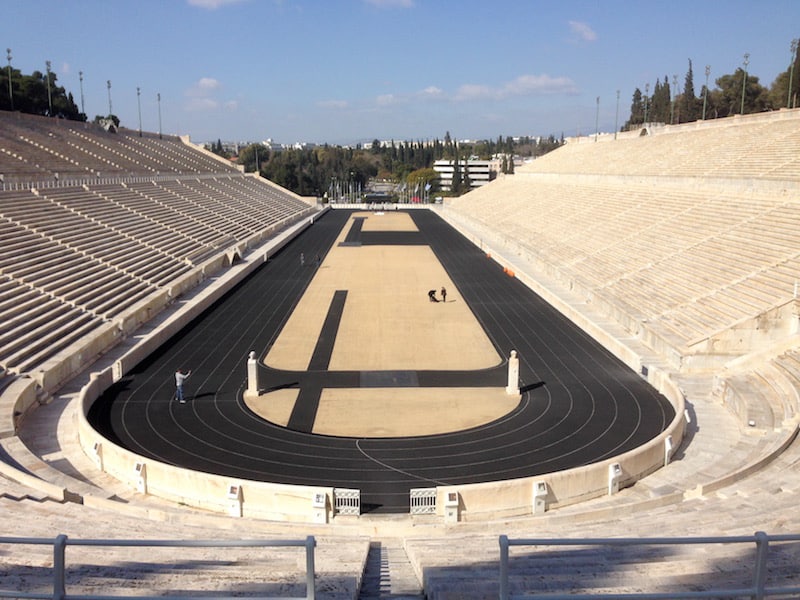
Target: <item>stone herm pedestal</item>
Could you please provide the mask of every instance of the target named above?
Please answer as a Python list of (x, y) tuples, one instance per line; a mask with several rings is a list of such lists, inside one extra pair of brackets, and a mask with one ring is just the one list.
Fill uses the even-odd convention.
[(247, 392), (258, 395), (259, 390), (259, 386), (258, 363), (256, 359), (256, 355), (254, 351), (251, 351), (247, 363), (248, 380), (247, 387)]
[(519, 382), (519, 360), (516, 351), (512, 349), (508, 363), (508, 383), (506, 389), (506, 393), (509, 395), (520, 395)]

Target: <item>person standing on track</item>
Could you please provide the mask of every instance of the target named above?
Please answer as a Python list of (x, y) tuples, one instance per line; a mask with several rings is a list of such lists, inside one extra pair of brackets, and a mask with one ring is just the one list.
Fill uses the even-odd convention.
[(442, 303), (446, 302), (446, 295), (447, 293), (445, 288), (444, 285), (441, 289)]
[(185, 373), (182, 369), (178, 369), (175, 374), (176, 392), (176, 399), (181, 403), (185, 403), (183, 388), (185, 380), (191, 375), (191, 370)]

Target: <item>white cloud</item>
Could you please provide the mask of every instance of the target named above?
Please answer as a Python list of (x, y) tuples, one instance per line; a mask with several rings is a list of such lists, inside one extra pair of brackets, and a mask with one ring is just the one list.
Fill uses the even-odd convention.
[(203, 77), (196, 82), (185, 92), (188, 97), (206, 97), (212, 94), (221, 87), (221, 83), (216, 79), (208, 77)]
[(429, 86), (417, 94), (422, 97), (434, 98), (438, 98), (442, 97), (444, 93), (443, 90), (435, 86)]
[(222, 108), (231, 111), (238, 109), (238, 101), (234, 100), (221, 101), (218, 97), (218, 93), (223, 87), (220, 81), (211, 77), (202, 77), (189, 87), (184, 93), (188, 100), (185, 106), (187, 111), (213, 111)]
[(195, 97), (189, 99), (185, 106), (186, 110), (191, 112), (212, 111), (219, 108), (219, 103), (217, 100), (210, 98), (205, 98)]
[(229, 5), (240, 3), (245, 0), (187, 0), (187, 3), (191, 6), (212, 10), (215, 10), (222, 7)]
[(462, 84), (457, 90), (454, 96), (455, 100), (460, 101), (477, 100), (492, 97), (497, 95), (497, 92), (492, 90), (489, 86), (477, 84)]
[(459, 87), (452, 99), (458, 101), (466, 101), (490, 99), (495, 100), (500, 100), (512, 97), (549, 94), (570, 93), (575, 93), (577, 89), (573, 81), (566, 77), (554, 77), (545, 74), (541, 75), (522, 75), (511, 81), (497, 87), (493, 87), (481, 84), (465, 84)]
[(577, 41), (590, 42), (596, 41), (597, 35), (595, 31), (586, 23), (578, 21), (569, 21), (568, 23), (574, 39)]
[(393, 94), (385, 94), (383, 95), (379, 95), (376, 99), (376, 104), (379, 106), (388, 106), (403, 103), (407, 100), (400, 96)]
[(521, 75), (514, 80), (504, 85), (502, 91), (503, 96), (519, 96), (539, 94), (575, 93), (577, 89), (573, 81), (567, 77), (552, 77), (546, 74), (540, 75)]

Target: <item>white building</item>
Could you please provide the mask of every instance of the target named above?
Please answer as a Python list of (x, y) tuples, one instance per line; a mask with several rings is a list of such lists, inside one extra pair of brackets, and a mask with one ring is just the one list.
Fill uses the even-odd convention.
[[(459, 167), (462, 178), (468, 177), (471, 189), (479, 187), (495, 179), (501, 167), (501, 161), (497, 159), (489, 160), (471, 160), (459, 160)], [(452, 184), (454, 168), (454, 161), (450, 160), (439, 160), (434, 162), (433, 168), (439, 175), (439, 186), (442, 191), (450, 191)]]

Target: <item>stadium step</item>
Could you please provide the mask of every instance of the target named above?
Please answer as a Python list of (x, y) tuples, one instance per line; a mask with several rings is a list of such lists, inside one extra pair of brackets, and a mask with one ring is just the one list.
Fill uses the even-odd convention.
[(382, 599), (405, 600), (421, 600), (425, 597), (405, 550), (400, 543), (388, 545), (381, 542), (372, 542), (369, 549), (359, 597), (360, 600), (378, 600)]

